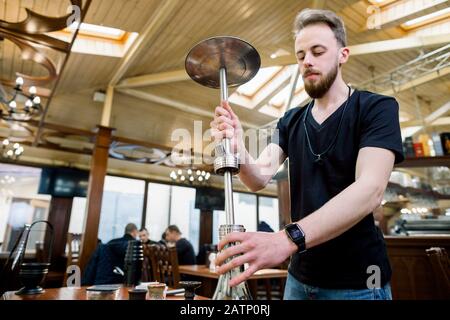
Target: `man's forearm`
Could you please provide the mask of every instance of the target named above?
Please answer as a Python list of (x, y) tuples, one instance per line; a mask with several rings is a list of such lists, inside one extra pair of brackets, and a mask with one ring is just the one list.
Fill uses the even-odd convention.
[(260, 168), (256, 161), (248, 152), (245, 147), (246, 146), (241, 146), (240, 150), (241, 150), (240, 156), (241, 160), (239, 176), (240, 180), (253, 192), (258, 191), (264, 188), (271, 176), (266, 177), (266, 176), (261, 175)]
[(385, 187), (363, 180), (357, 181), (352, 184), (325, 204), (319, 209), (298, 222), (306, 235), (306, 247), (310, 248), (325, 242), (334, 238), (345, 232), (361, 220), (368, 214), (378, 207), (381, 203)]

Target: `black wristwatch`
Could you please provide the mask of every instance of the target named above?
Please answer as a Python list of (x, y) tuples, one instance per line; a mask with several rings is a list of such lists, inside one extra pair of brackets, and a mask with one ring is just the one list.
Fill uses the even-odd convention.
[(304, 232), (297, 223), (292, 223), (287, 225), (286, 224), (285, 230), (290, 240), (294, 242), (297, 246), (298, 248), (297, 253), (302, 253), (306, 251), (305, 234)]

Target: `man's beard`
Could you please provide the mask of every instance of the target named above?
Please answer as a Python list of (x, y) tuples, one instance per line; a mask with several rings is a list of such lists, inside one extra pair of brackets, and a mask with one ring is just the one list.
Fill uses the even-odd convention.
[[(321, 77), (315, 82), (311, 82), (307, 79), (304, 79), (305, 89), (309, 96), (314, 99), (321, 98), (326, 94), (334, 82), (337, 76), (339, 65), (336, 63), (335, 67), (322, 79)], [(304, 73), (307, 74), (307, 72)]]

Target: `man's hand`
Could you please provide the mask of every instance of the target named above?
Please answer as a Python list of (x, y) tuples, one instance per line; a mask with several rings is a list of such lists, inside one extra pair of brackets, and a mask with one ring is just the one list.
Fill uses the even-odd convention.
[[(289, 239), (284, 230), (275, 233), (257, 232), (234, 232), (229, 234), (219, 243), (218, 248), (220, 250), (229, 243), (238, 242), (238, 244), (229, 247), (218, 254), (215, 263), (220, 266), (217, 270), (220, 274), (225, 273), (248, 262), (249, 268), (237, 277), (233, 278), (230, 283), (230, 286), (234, 286), (248, 279), (254, 273), (260, 269), (273, 267), (278, 265), (285, 261), (288, 257), (297, 251), (297, 246)], [(227, 263), (224, 262), (229, 258), (236, 256)]]
[(233, 153), (238, 153), (243, 144), (243, 132), (241, 122), (237, 116), (230, 107), (228, 102), (223, 101), (220, 106), (216, 107), (214, 115), (214, 120), (210, 124), (212, 131), (212, 135), (215, 141), (219, 142), (225, 137), (231, 139), (231, 147)]

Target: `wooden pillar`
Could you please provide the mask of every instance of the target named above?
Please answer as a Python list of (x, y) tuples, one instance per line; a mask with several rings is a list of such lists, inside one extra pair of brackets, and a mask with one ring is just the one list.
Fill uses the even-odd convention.
[(281, 179), (277, 180), (277, 191), (279, 203), (279, 210), (280, 228), (282, 228), (286, 225), (291, 222), (290, 198), (289, 184), (289, 181), (286, 176), (286, 178)]
[(213, 217), (213, 211), (211, 210), (203, 210), (203, 208), (200, 212), (200, 226), (199, 247), (199, 251), (203, 246), (205, 244), (210, 244), (212, 243), (212, 239)]
[[(69, 227), (72, 207), (73, 199), (72, 197), (58, 197), (52, 196), (47, 220), (51, 223), (54, 228), (54, 239), (52, 251), (52, 259), (53, 265), (57, 260), (59, 261), (64, 254), (67, 240), (67, 235)], [(48, 250), (50, 241), (50, 233), (48, 232), (46, 233), (45, 242), (44, 240), (46, 250)], [(64, 264), (63, 268), (66, 266)]]
[(79, 264), (80, 268), (83, 270), (92, 254), (97, 246), (98, 231), (102, 201), (104, 182), (106, 174), (109, 151), (112, 136), (113, 128), (99, 126), (98, 125), (94, 151), (92, 156), (87, 201), (87, 214), (85, 220), (82, 238), (81, 250)]

